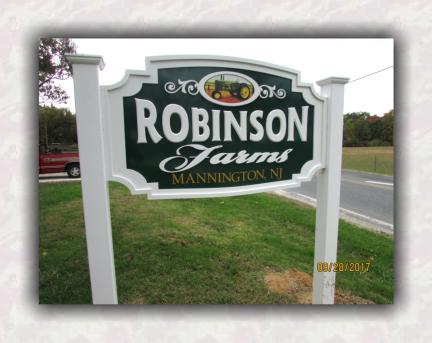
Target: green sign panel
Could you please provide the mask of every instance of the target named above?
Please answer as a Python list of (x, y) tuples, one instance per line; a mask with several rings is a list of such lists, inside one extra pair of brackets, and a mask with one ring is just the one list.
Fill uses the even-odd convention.
[(119, 136), (124, 137), (124, 151), (121, 160), (129, 174), (133, 173), (133, 188), (138, 190), (137, 183), (141, 183), (142, 191), (155, 198), (215, 196), (244, 194), (297, 185), (303, 180), (310, 179), (313, 173), (322, 166), (321, 132), (323, 101), (315, 94), (310, 86), (299, 83), (297, 72), (265, 64), (259, 65), (243, 60), (175, 58), (168, 57), (147, 61), (150, 71), (133, 77), (135, 92), (121, 91), (121, 110), (111, 115), (119, 116), (115, 130), (125, 130)]

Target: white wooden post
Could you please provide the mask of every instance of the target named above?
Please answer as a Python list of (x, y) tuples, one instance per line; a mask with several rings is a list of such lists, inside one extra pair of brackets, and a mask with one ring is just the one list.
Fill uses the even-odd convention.
[(329, 272), (317, 272), (317, 264), (323, 262), (332, 263), (336, 262), (337, 256), (338, 229), (339, 217), (340, 191), (342, 151), (343, 125), (344, 84), (348, 82), (349, 78), (331, 77), (316, 82), (321, 88), (321, 95), (327, 98), (327, 159), (326, 168), (321, 171), (317, 176), (317, 200), (315, 242), (314, 272), (313, 277), (313, 295), (312, 300), (313, 304), (334, 304), (335, 282), (335, 274), (333, 271)]
[(117, 304), (117, 295), (112, 238), (108, 188), (105, 174), (102, 124), (100, 100), (99, 75), (99, 68), (103, 70), (104, 64), (102, 56), (80, 55), (67, 55), (68, 60), (72, 63), (73, 68), (74, 90), (76, 110), (78, 135), (83, 203), (87, 245), (93, 304)]

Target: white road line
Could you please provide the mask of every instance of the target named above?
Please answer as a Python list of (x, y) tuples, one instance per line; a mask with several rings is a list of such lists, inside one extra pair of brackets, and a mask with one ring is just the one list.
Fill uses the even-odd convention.
[(365, 180), (366, 183), (377, 184), (392, 186), (393, 188), (394, 184), (393, 183), (381, 182), (367, 180), (366, 182)]
[[(393, 224), (389, 223), (370, 217), (351, 210), (350, 210), (340, 207), (341, 212), (342, 211), (358, 217), (362, 218), (379, 225), (387, 227), (392, 230), (393, 230)], [(296, 195), (306, 199), (313, 203), (316, 207), (316, 199), (312, 197), (299, 193), (295, 193)], [(283, 192), (286, 194), (288, 193)]]
[(343, 211), (354, 215), (360, 217), (374, 222), (380, 225), (386, 226), (392, 229), (393, 229), (393, 225), (389, 223), (373, 218), (356, 212), (343, 208), (339, 208)]

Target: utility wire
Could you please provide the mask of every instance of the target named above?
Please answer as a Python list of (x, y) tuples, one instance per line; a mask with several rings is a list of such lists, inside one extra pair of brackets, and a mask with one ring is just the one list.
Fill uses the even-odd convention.
[(351, 83), (356, 81), (370, 76), (378, 73), (388, 69), (393, 68), (393, 66), (388, 66), (390, 67), (387, 67), (383, 69), (377, 71), (366, 75), (356, 79), (352, 80), (351, 80), (347, 83)]

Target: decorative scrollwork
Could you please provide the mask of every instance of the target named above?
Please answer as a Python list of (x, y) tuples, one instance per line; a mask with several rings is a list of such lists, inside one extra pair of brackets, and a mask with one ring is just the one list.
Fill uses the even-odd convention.
[(165, 91), (168, 93), (172, 94), (176, 93), (180, 91), (185, 94), (187, 93), (191, 95), (196, 95), (198, 92), (198, 82), (194, 80), (187, 80), (183, 81), (179, 79), (178, 78), (177, 84), (178, 82), (177, 86), (174, 82), (167, 82), (164, 87)]
[(260, 87), (260, 97), (265, 99), (266, 98), (277, 97), (275, 98), (281, 99), (285, 98), (286, 94), (286, 91), (283, 89), (276, 89), (276, 86), (262, 85)]

